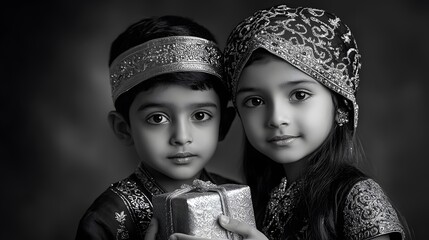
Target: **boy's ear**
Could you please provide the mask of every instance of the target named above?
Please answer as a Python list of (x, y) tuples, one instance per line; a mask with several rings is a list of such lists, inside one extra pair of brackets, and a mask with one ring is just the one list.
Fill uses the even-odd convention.
[(218, 141), (223, 141), (227, 134), (231, 126), (236, 114), (235, 108), (230, 106), (226, 108), (224, 116), (221, 117), (221, 120), (219, 130), (219, 136)]
[(109, 124), (117, 138), (121, 140), (124, 144), (128, 146), (133, 145), (133, 138), (132, 138), (130, 126), (121, 114), (115, 111), (111, 111), (108, 115), (108, 120)]

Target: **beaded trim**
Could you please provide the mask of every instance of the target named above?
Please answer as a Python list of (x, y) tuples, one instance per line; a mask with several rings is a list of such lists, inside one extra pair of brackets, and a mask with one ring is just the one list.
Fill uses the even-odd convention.
[(371, 239), (383, 235), (393, 233), (398, 233), (401, 235), (401, 239), (405, 239), (405, 235), (403, 227), (394, 208), (380, 186), (372, 179), (361, 181), (354, 185), (347, 197), (343, 211), (344, 215), (344, 231), (346, 239), (358, 240)]
[(359, 84), (360, 55), (355, 41), (349, 28), (336, 16), (319, 9), (307, 8), (290, 8), (285, 5), (280, 5), (270, 9), (257, 11), (254, 15), (241, 22), (233, 31), (228, 39), (224, 54), (225, 58), (225, 73), (234, 104), (239, 78), (242, 71), (253, 51), (259, 48), (264, 49), (288, 62), (335, 92), (347, 99), (353, 106), (352, 118), (354, 118), (353, 127), (357, 128), (358, 118), (358, 105), (356, 101), (355, 94)]
[(111, 190), (120, 197), (130, 213), (130, 217), (137, 228), (141, 236), (143, 236), (149, 224), (153, 214), (152, 211), (153, 206), (150, 200), (138, 186), (136, 182), (128, 178), (121, 181), (119, 181), (117, 186), (112, 186)]
[[(300, 196), (304, 182), (300, 180), (293, 182), (288, 185), (287, 177), (283, 177), (280, 183), (277, 187), (272, 190), (265, 214), (263, 226), (264, 226), (262, 230), (270, 239), (279, 239), (284, 235), (285, 227), (289, 222), (293, 215), (293, 211), (295, 210), (300, 199)], [(307, 226), (303, 226), (304, 228)]]
[(190, 36), (172, 36), (151, 40), (130, 49), (118, 56), (111, 65), (110, 70), (110, 82), (112, 90), (112, 96), (114, 103), (119, 96), (143, 81), (161, 74), (177, 72), (202, 72), (210, 74), (222, 79), (222, 71), (221, 62), (222, 54), (220, 50), (214, 42), (201, 38)]

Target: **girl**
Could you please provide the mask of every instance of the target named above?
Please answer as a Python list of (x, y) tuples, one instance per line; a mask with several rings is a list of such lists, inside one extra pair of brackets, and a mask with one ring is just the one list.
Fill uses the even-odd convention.
[[(247, 239), (403, 239), (405, 235), (397, 213), (378, 184), (352, 165), (363, 155), (354, 134), (358, 123), (358, 106), (355, 97), (359, 82), (360, 56), (356, 43), (348, 27), (336, 16), (321, 10), (309, 8), (289, 8), (283, 4), (267, 10), (259, 11), (239, 24), (229, 36), (225, 52), (225, 69), (234, 104), (241, 119), (246, 136), (245, 157), (245, 174), (252, 191), (258, 228), (261, 232), (235, 220), (221, 215), (219, 223), (227, 229), (242, 235)], [(183, 235), (175, 234), (176, 238), (182, 239)]]

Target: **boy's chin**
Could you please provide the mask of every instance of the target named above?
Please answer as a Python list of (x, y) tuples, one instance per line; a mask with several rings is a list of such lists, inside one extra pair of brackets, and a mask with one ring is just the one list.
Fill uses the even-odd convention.
[(180, 180), (184, 181), (188, 180), (192, 180), (199, 177), (200, 173), (201, 173), (202, 169), (181, 169), (174, 172), (170, 171), (168, 174), (168, 177), (175, 180)]

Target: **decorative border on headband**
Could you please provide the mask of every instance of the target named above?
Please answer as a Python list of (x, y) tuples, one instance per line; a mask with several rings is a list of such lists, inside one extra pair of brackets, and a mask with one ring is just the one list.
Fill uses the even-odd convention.
[(235, 70), (232, 77), (232, 89), (234, 89), (231, 94), (234, 96), (232, 98), (235, 103), (235, 101), (238, 79), (246, 63), (254, 51), (259, 48), (262, 48), (283, 59), (315, 79), (325, 86), (343, 96), (353, 104), (353, 116), (354, 120), (353, 125), (356, 129), (358, 121), (358, 105), (354, 93), (355, 91), (352, 86), (352, 81), (344, 76), (348, 76), (342, 72), (345, 71), (325, 64), (321, 61), (316, 59), (313, 54), (312, 49), (303, 45), (295, 45), (288, 41), (278, 36), (261, 31), (259, 34), (255, 34), (251, 41), (250, 40), (246, 50), (236, 66)]
[(190, 36), (173, 36), (155, 39), (143, 43), (126, 51), (117, 57), (110, 66), (110, 82), (112, 90), (112, 96), (114, 103), (120, 95), (129, 90), (138, 84), (148, 79), (161, 74), (177, 72), (202, 72), (210, 74), (222, 79), (222, 68), (221, 62), (222, 54), (216, 43), (202, 38)]

